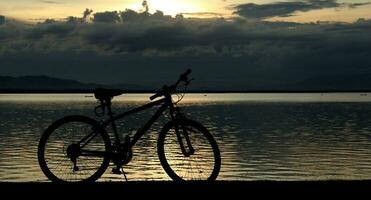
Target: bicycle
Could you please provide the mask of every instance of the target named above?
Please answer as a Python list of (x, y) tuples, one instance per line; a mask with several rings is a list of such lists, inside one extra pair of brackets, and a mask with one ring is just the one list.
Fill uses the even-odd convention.
[[(187, 78), (191, 71), (189, 68), (185, 73), (181, 74), (177, 82), (170, 86), (166, 86), (149, 98), (152, 102), (129, 110), (115, 116), (111, 109), (112, 98), (121, 95), (125, 91), (99, 88), (94, 91), (94, 95), (100, 104), (93, 110), (97, 116), (104, 116), (107, 110), (108, 119), (99, 121), (83, 115), (66, 116), (52, 123), (44, 132), (39, 142), (38, 149), (38, 159), (41, 170), (51, 182), (94, 182), (102, 176), (112, 160), (115, 167), (111, 170), (115, 174), (124, 174), (127, 181), (123, 166), (130, 162), (133, 156), (132, 148), (141, 137), (149, 130), (152, 124), (169, 108), (170, 121), (163, 126), (159, 134), (157, 142), (157, 152), (161, 165), (169, 177), (175, 181), (182, 181), (197, 180), (212, 181), (216, 179), (220, 171), (221, 161), (220, 152), (216, 141), (209, 131), (201, 124), (185, 117), (177, 103), (184, 97), (186, 88), (193, 79)], [(123, 141), (120, 140), (115, 121), (135, 113), (154, 107), (159, 105), (159, 108), (151, 118), (131, 137), (126, 135)], [(172, 95), (177, 94), (177, 88), (180, 83), (184, 83), (185, 87), (183, 95), (177, 102), (173, 100)], [(113, 145), (106, 130), (110, 125), (114, 135)], [(160, 97), (160, 100), (152, 101)]]

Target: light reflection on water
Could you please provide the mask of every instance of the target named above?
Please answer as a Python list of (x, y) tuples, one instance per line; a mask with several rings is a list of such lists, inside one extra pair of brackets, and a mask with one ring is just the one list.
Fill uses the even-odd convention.
[[(215, 137), (220, 147), (222, 158), (222, 167), (218, 179), (223, 180), (315, 180), (338, 179), (371, 179), (371, 108), (370, 95), (362, 96), (355, 94), (320, 95), (320, 94), (298, 96), (270, 95), (264, 94), (259, 98), (259, 94), (252, 96), (229, 94), (193, 94), (184, 99), (184, 110), (190, 117), (199, 121), (205, 125)], [(31, 94), (23, 95), (0, 95), (0, 181), (48, 181), (39, 168), (36, 154), (38, 141), (45, 128), (55, 120), (66, 115), (75, 114), (82, 114), (94, 117), (93, 109), (96, 104), (94, 98), (83, 94), (37, 95)], [(133, 160), (124, 168), (127, 173), (129, 180), (170, 180), (162, 168), (158, 159), (156, 147), (158, 132), (166, 121), (164, 116), (155, 124), (150, 133), (146, 134), (133, 150), (134, 154)], [(154, 110), (134, 115), (119, 123), (119, 133), (131, 133), (151, 117)], [(123, 111), (143, 103), (149, 95), (132, 94), (121, 96), (114, 101), (114, 110)], [(100, 181), (124, 181), (123, 177), (119, 175), (112, 175), (110, 167)]]

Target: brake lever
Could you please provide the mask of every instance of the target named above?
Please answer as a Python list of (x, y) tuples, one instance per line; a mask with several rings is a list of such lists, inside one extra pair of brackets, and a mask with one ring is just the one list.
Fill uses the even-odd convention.
[(185, 82), (187, 87), (189, 85), (191, 81), (196, 80), (193, 78), (189, 79), (191, 80), (186, 80)]

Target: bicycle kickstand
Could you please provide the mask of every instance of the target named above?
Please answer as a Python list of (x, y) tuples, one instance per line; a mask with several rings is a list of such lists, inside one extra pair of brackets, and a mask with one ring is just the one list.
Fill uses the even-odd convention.
[(128, 181), (126, 174), (122, 166), (121, 165), (121, 169), (126, 181)]

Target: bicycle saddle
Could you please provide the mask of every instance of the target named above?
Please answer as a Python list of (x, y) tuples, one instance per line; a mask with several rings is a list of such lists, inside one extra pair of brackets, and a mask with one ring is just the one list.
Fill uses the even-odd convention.
[(124, 93), (122, 90), (116, 89), (111, 89), (97, 88), (94, 92), (94, 94), (95, 98), (102, 101), (105, 100), (111, 100), (114, 96), (118, 96)]

